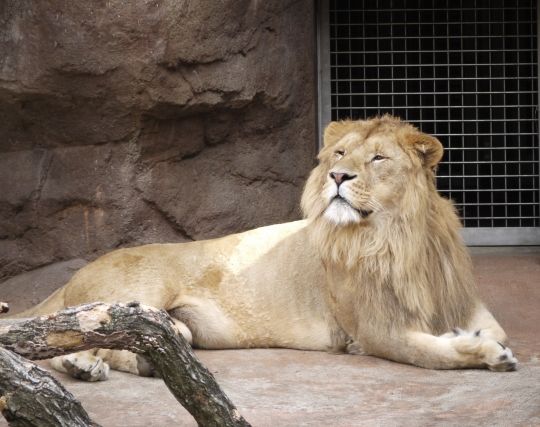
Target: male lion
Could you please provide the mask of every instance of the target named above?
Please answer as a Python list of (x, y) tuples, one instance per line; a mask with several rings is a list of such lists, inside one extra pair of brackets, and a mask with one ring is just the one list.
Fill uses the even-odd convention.
[[(281, 347), (310, 350), (344, 351), (359, 347), (363, 353), (431, 369), (478, 368), (485, 367), (497, 371), (515, 370), (517, 362), (510, 349), (501, 344), (507, 339), (504, 331), (480, 301), (474, 284), (470, 260), (459, 233), (460, 224), (452, 204), (437, 194), (433, 172), (443, 153), (443, 148), (438, 140), (393, 117), (385, 116), (369, 120), (334, 122), (327, 127), (318, 165), (308, 179), (302, 200), (306, 220), (264, 227), (214, 240), (177, 244), (155, 244), (114, 251), (83, 268), (63, 287), (42, 303), (19, 316), (46, 314), (66, 307), (95, 301), (112, 302), (136, 301), (169, 311), (182, 335), (195, 347), (210, 349), (261, 347)], [(151, 368), (131, 353), (104, 350), (54, 358), (52, 366), (88, 380), (106, 379), (109, 367), (144, 375), (150, 374)]]

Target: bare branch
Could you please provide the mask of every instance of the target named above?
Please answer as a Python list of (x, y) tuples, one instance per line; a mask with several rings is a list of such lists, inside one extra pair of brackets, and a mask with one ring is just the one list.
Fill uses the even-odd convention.
[(90, 418), (78, 400), (45, 370), (0, 346), (0, 410), (11, 427), (55, 427), (60, 426), (79, 427), (98, 426)]
[(0, 345), (16, 353), (33, 360), (46, 358), (94, 348), (121, 349), (144, 355), (159, 374), (175, 397), (193, 416), (200, 425), (209, 426), (250, 426), (220, 388), (213, 376), (198, 360), (187, 342), (175, 329), (173, 321), (165, 311), (142, 306), (137, 303), (111, 305), (99, 303), (93, 303), (63, 310), (51, 315), (28, 320), (24, 319), (6, 324), (0, 321)]

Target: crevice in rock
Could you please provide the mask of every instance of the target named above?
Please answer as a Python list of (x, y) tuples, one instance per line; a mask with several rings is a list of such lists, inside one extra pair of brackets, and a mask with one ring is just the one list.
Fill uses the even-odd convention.
[(43, 151), (43, 156), (41, 160), (40, 171), (38, 182), (35, 190), (31, 194), (29, 198), (34, 205), (34, 210), (36, 210), (36, 206), (40, 201), (43, 189), (47, 181), (49, 174), (50, 169), (53, 161), (53, 154), (49, 151), (40, 149), (40, 151)]
[(72, 198), (68, 199), (62, 200), (61, 206), (54, 210), (46, 215), (50, 217), (61, 215), (64, 211), (75, 208), (86, 209), (99, 209), (100, 207), (95, 202), (91, 200), (79, 199)]
[(222, 57), (206, 60), (200, 59), (196, 60), (192, 59), (177, 58), (173, 61), (161, 61), (157, 62), (158, 66), (167, 70), (167, 71), (174, 72), (182, 71), (184, 69), (192, 69), (198, 66), (205, 66), (222, 63), (226, 62), (227, 59)]
[(101, 70), (84, 70), (76, 68), (76, 66), (68, 64), (69, 65), (63, 64), (63, 67), (53, 67), (52, 70), (59, 75), (65, 75), (71, 77), (95, 77), (97, 78), (109, 75), (115, 72), (119, 69), (119, 66), (114, 66)]
[(173, 229), (176, 232), (183, 238), (190, 241), (194, 241), (197, 239), (191, 235), (177, 220), (173, 215), (167, 212), (162, 209), (153, 201), (149, 200), (145, 198), (142, 198), (143, 202), (153, 211), (155, 212), (167, 222)]
[(24, 239), (26, 236), (26, 234), (34, 230), (39, 230), (39, 227), (38, 227), (34, 225), (26, 225), (23, 229), (15, 233), (9, 233), (3, 234), (0, 236), (0, 240), (13, 241), (15, 241), (19, 239)]
[(253, 176), (247, 176), (240, 173), (231, 171), (231, 176), (239, 179), (245, 183), (248, 186), (255, 184), (264, 184), (268, 182), (273, 182), (283, 184), (285, 184), (296, 187), (299, 185), (293, 181), (281, 178), (275, 175), (269, 176), (270, 175), (261, 176), (263, 175)]

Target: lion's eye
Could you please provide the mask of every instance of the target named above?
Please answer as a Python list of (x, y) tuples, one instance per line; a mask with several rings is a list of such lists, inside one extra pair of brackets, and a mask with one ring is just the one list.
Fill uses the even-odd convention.
[(340, 158), (344, 156), (345, 155), (345, 151), (343, 150), (336, 150), (334, 153), (336, 157)]
[(371, 160), (371, 162), (379, 162), (383, 160), (387, 159), (387, 158), (381, 155), (378, 154), (374, 156)]

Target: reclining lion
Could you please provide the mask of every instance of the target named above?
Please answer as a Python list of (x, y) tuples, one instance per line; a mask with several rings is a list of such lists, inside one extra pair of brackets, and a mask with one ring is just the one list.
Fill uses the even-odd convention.
[[(113, 302), (135, 301), (167, 310), (174, 319), (179, 330), (194, 347), (212, 349), (263, 347), (282, 347), (309, 350), (344, 351), (359, 347), (363, 353), (431, 369), (486, 368), (497, 371), (515, 370), (517, 362), (510, 349), (501, 344), (507, 339), (504, 331), (480, 301), (474, 284), (470, 260), (459, 233), (460, 223), (451, 203), (437, 194), (433, 172), (443, 153), (443, 148), (438, 140), (393, 117), (385, 116), (369, 120), (334, 122), (327, 127), (318, 165), (308, 179), (302, 199), (306, 220), (264, 227), (218, 239), (178, 244), (155, 244), (113, 251), (83, 268), (64, 286), (43, 302), (20, 316), (33, 316), (92, 301)], [(54, 358), (53, 366), (89, 380), (106, 379), (109, 367), (148, 376), (151, 369), (132, 353), (104, 350)]]

